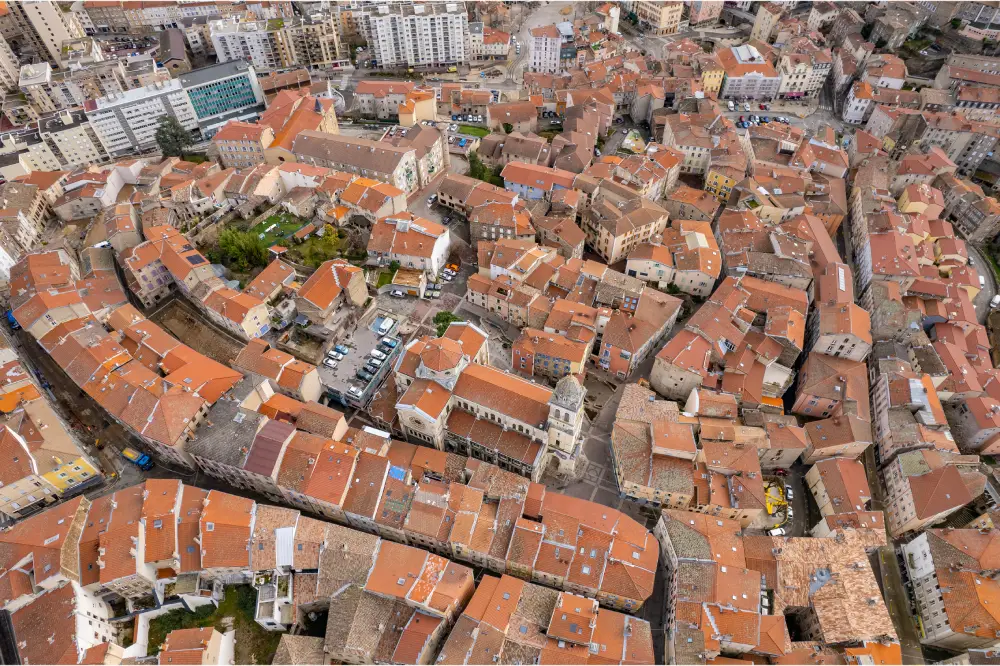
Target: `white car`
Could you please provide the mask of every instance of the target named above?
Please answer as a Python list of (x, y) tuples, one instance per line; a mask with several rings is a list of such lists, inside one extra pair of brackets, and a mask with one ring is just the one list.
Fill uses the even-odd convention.
[(794, 495), (793, 491), (791, 487), (786, 487), (785, 489), (785, 493), (787, 500), (791, 501), (794, 497)]
[(325, 358), (322, 364), (329, 368), (334, 369), (335, 369), (338, 365), (336, 361), (330, 358)]
[(390, 296), (396, 298), (404, 298), (405, 296), (404, 292), (400, 290), (393, 290), (390, 292)]
[(751, 108), (750, 104), (748, 102), (744, 102), (743, 107), (745, 112), (750, 112)]
[(331, 359), (335, 361), (340, 361), (345, 357), (342, 353), (332, 350), (326, 354)]
[(782, 528), (774, 528), (776, 529), (769, 530), (768, 533), (771, 536), (784, 536), (787, 532)]
[(370, 356), (380, 361), (384, 361), (387, 355), (376, 349), (371, 351)]

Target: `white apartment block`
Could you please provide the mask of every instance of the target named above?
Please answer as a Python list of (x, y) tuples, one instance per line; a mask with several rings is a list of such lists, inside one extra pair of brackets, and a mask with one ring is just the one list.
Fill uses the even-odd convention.
[[(9, 180), (32, 171), (55, 171), (60, 170), (61, 166), (59, 159), (55, 156), (47, 143), (41, 139), (37, 130), (32, 129), (9, 132), (0, 136), (0, 156), (6, 157), (2, 161), (4, 166), (0, 166), (0, 175)], [(10, 155), (16, 155), (18, 159), (12, 159)]]
[(241, 59), (249, 60), (257, 71), (269, 72), (283, 68), (277, 32), (279, 21), (240, 21), (236, 19), (225, 20), (212, 21), (210, 25), (211, 39), (219, 62)]
[(532, 38), (530, 58), (530, 72), (555, 73), (559, 71), (560, 65), (561, 34), (555, 25), (536, 27), (530, 31)]
[(61, 168), (69, 170), (107, 161), (109, 156), (89, 121), (84, 111), (79, 109), (72, 111), (66, 110), (39, 118), (39, 133), (57, 159), (59, 159)]
[(18, 86), (19, 74), (20, 66), (16, 57), (4, 38), (0, 37), (0, 88), (5, 92), (13, 92)]
[(178, 78), (168, 81), (95, 100), (96, 108), (87, 111), (87, 117), (107, 153), (113, 158), (155, 146), (155, 134), (163, 116), (172, 115), (189, 131), (198, 130), (198, 118), (186, 92)]
[(21, 31), (17, 37), (24, 40), (35, 50), (38, 57), (56, 65), (61, 63), (63, 42), (85, 36), (76, 14), (64, 10), (55, 2), (38, 1), (40, 2), (18, 2), (8, 3), (7, 8), (14, 23)]
[(417, 3), (409, 1), (382, 4), (369, 8), (362, 27), (370, 48), (371, 56), (380, 67), (403, 67), (454, 65), (469, 62), (468, 43), (468, 16), (465, 2), (431, 2)]

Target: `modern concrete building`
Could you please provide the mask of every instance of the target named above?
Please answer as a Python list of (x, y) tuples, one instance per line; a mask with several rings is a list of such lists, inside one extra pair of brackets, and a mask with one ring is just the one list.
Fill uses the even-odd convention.
[(198, 116), (180, 79), (172, 79), (142, 88), (130, 90), (120, 94), (89, 101), (85, 107), (88, 119), (108, 154), (113, 158), (134, 153), (139, 150), (155, 147), (155, 134), (162, 118), (169, 115), (177, 119), (184, 128), (192, 132), (199, 130)]

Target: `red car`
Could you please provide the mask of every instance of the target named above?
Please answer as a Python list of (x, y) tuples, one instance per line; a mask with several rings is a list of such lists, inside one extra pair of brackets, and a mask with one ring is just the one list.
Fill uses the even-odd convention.
[(779, 476), (783, 477), (787, 475), (788, 471), (784, 469), (779, 468), (775, 470), (775, 473)]
[(759, 104), (759, 108), (760, 110), (764, 110), (766, 109), (766, 105), (764, 104)]
[(739, 121), (742, 122), (744, 121), (744, 117), (742, 114), (739, 118)]

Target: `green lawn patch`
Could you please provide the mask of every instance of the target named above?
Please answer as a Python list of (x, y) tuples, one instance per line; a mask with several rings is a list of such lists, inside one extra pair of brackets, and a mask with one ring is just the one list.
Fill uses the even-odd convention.
[(391, 284), (394, 277), (395, 273), (394, 271), (381, 271), (378, 278), (377, 283), (377, 289), (387, 285)]
[(337, 258), (342, 242), (335, 230), (331, 233), (329, 229), (322, 237), (313, 235), (303, 243), (296, 245), (291, 245), (290, 260), (312, 267), (318, 267), (327, 260)]
[[(256, 235), (264, 234), (262, 241), (266, 248), (278, 243), (287, 246), (292, 242), (287, 237), (303, 226), (307, 222), (287, 212), (283, 212), (270, 216), (249, 230)], [(276, 225), (270, 231), (266, 231), (271, 225)]]
[(459, 125), (459, 133), (469, 135), (471, 136), (484, 137), (490, 133), (488, 129), (481, 127), (466, 125)]
[(227, 629), (222, 619), (232, 617), (236, 644), (235, 661), (241, 664), (270, 664), (281, 636), (280, 632), (265, 631), (254, 619), (257, 592), (248, 585), (226, 587), (224, 598), (218, 607), (208, 605), (200, 607), (193, 612), (182, 609), (171, 611), (150, 621), (147, 655), (152, 656), (157, 654), (167, 635), (176, 629), (213, 627), (221, 632)]
[(206, 154), (194, 153), (186, 153), (181, 156), (182, 160), (197, 164), (200, 164), (208, 160)]

